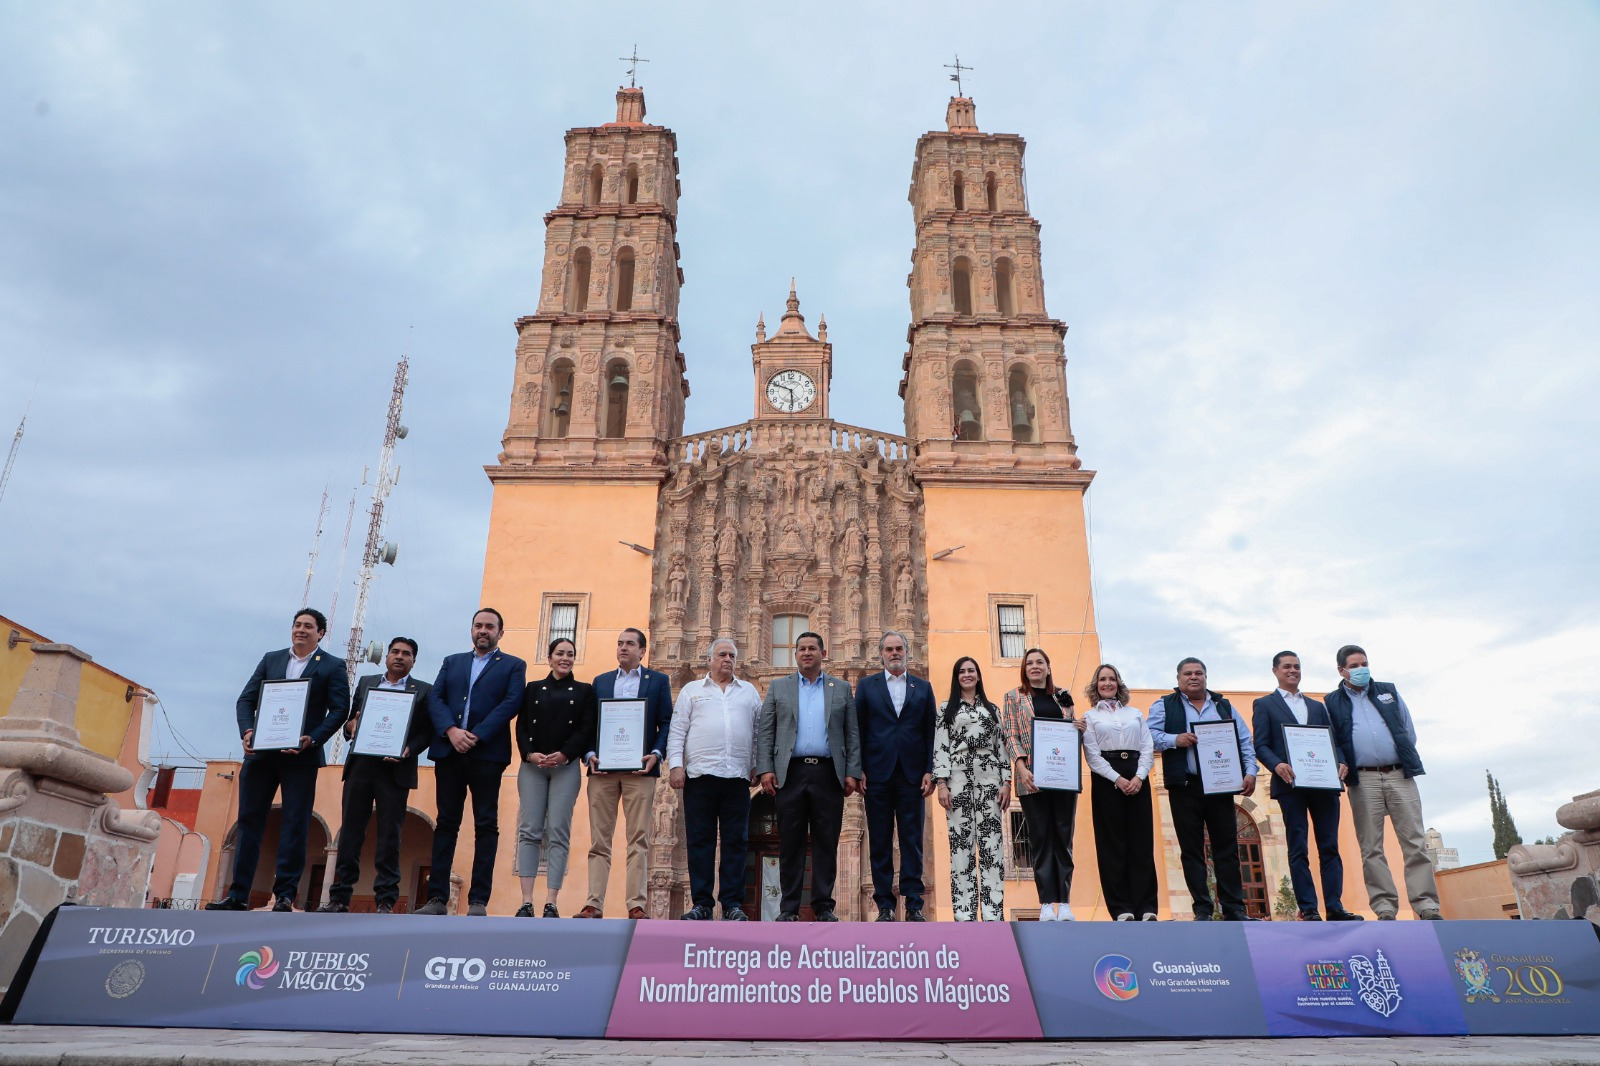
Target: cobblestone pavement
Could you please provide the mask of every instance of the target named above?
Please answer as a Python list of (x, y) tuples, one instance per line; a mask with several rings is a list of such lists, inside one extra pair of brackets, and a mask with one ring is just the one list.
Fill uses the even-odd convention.
[(1145, 1063), (1169, 1057), (1187, 1066), (1236, 1066), (1240, 1063), (1287, 1063), (1303, 1066), (1529, 1066), (1600, 1064), (1600, 1037), (1479, 1037), (1263, 1040), (934, 1043), (660, 1042), (180, 1029), (35, 1026), (0, 1026), (0, 1063), (22, 1066), (246, 1066), (258, 1063), (269, 1066), (541, 1066), (608, 1060), (627, 1066), (686, 1066), (710, 1061), (755, 1063), (759, 1066), (815, 1066), (943, 1064), (947, 1066), (1061, 1066)]

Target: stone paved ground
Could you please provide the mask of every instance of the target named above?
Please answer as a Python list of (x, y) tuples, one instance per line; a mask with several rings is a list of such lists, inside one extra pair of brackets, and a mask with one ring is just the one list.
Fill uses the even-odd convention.
[(1132, 1042), (976, 1043), (903, 1043), (683, 1042), (667, 1044), (649, 1042), (176, 1029), (133, 1029), (90, 1027), (0, 1026), (0, 1063), (36, 1066), (252, 1066), (545, 1066), (612, 1061), (624, 1066), (705, 1066), (706, 1062), (750, 1062), (760, 1066), (913, 1066), (924, 1063), (960, 1066), (1106, 1066), (1171, 1059), (1183, 1066), (1239, 1066), (1240, 1061), (1318, 1066), (1531, 1066), (1600, 1064), (1600, 1037), (1485, 1037)]

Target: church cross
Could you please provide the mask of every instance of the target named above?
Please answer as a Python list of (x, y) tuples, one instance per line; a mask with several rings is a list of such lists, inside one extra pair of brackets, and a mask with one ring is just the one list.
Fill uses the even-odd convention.
[(959, 58), (959, 54), (956, 54), (954, 64), (947, 64), (943, 66), (947, 69), (952, 69), (956, 72), (949, 76), (950, 80), (956, 82), (958, 96), (963, 95), (961, 80), (963, 71), (972, 72), (975, 68), (961, 64)]
[(640, 58), (637, 54), (637, 45), (635, 44), (629, 57), (619, 57), (619, 61), (630, 63), (627, 72), (630, 80), (629, 84), (631, 89), (636, 87), (637, 64), (642, 63), (649, 62), (649, 60)]

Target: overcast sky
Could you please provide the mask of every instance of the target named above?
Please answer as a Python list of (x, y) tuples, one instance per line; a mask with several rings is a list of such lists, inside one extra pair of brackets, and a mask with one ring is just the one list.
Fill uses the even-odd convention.
[[(651, 120), (676, 129), (681, 159), (682, 342), (693, 387), (689, 432), (750, 417), (749, 348), (757, 313), (778, 314), (793, 274), (809, 321), (826, 312), (835, 349), (834, 417), (898, 432), (912, 219), (906, 195), (916, 137), (944, 124), (947, 64), (959, 49), (981, 129), (1026, 136), (1030, 206), (1042, 223), (1047, 308), (1066, 323), (1073, 426), (1087, 468), (1099, 626), (1106, 653), (1140, 686), (1168, 685), (1178, 657), (1202, 655), (1214, 687), (1269, 688), (1272, 652), (1299, 650), (1311, 690), (1332, 688), (1337, 645), (1364, 643), (1378, 677), (1399, 683), (1419, 722), (1425, 816), (1470, 863), (1491, 857), (1484, 769), (1497, 773), (1525, 839), (1557, 831), (1555, 806), (1600, 784), (1593, 674), (1600, 658), (1600, 419), (1600, 6), (1572, 3), (814, 4), (0, 3), (0, 449), (27, 410), (27, 433), (0, 507), (0, 611), (153, 688), (191, 752), (238, 753), (232, 701), (262, 651), (286, 645), (324, 486), (332, 498), (311, 602), (341, 600), (326, 646), (343, 650), (365, 517), (336, 583), (346, 509), (364, 466), (376, 467), (393, 364), (404, 351), (413, 366), (388, 533), (401, 553), (374, 585), (367, 635), (414, 634), (423, 677), (461, 648), (480, 588), (493, 462), (509, 408), (515, 317), (535, 310), (545, 213), (559, 200), (564, 129), (610, 121), (624, 56), (637, 41)], [(183, 756), (164, 722), (154, 752)]]

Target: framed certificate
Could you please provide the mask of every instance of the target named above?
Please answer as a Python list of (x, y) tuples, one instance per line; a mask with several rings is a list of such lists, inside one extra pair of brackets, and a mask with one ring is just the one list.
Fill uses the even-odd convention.
[(256, 751), (297, 750), (304, 735), (310, 680), (294, 680), (266, 681), (262, 683), (251, 747)]
[(387, 690), (373, 687), (367, 693), (351, 749), (352, 754), (399, 758), (403, 752), (414, 701), (414, 695), (400, 690)]
[(1244, 774), (1241, 751), (1235, 725), (1232, 720), (1195, 722), (1191, 728), (1198, 739), (1195, 748), (1204, 794), (1229, 794), (1242, 792)]
[(645, 746), (644, 730), (646, 703), (643, 699), (611, 699), (599, 701), (596, 754), (599, 770), (629, 772), (642, 769)]
[(1330, 731), (1327, 727), (1287, 725), (1283, 727), (1287, 760), (1294, 774), (1293, 787), (1298, 788), (1340, 791), (1343, 786), (1338, 774), (1338, 762), (1335, 754)]
[(1042, 789), (1082, 792), (1080, 749), (1080, 733), (1074, 721), (1034, 717), (1032, 724), (1031, 768), (1035, 787)]

